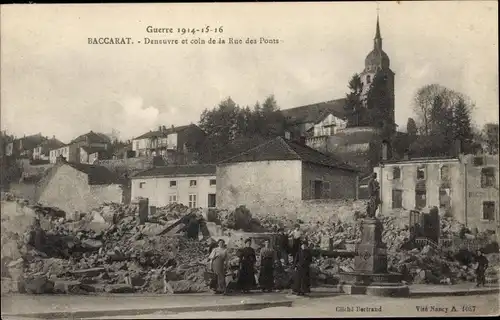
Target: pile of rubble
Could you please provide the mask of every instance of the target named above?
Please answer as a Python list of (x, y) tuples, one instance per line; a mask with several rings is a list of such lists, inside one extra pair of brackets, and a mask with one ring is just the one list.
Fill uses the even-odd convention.
[[(200, 218), (200, 212), (181, 206), (161, 208), (143, 225), (139, 225), (136, 206), (129, 205), (107, 204), (85, 215), (80, 220), (74, 221), (61, 217), (60, 211), (40, 206), (29, 206), (8, 196), (2, 204), (2, 284), (9, 283), (2, 287), (2, 292), (17, 291), (33, 293), (52, 292), (153, 292), (197, 292), (207, 290), (204, 279), (207, 263), (206, 244), (202, 241), (186, 239), (180, 232), (185, 225), (187, 217)], [(37, 247), (28, 240), (36, 228), (35, 220), (39, 218), (41, 231), (44, 235), (43, 248)]]
[[(209, 213), (177, 204), (159, 208), (151, 212), (146, 223), (139, 224), (137, 205), (105, 204), (89, 212), (68, 216), (62, 210), (27, 203), (8, 194), (2, 194), (2, 293), (16, 291), (32, 293), (59, 292), (69, 293), (120, 292), (182, 293), (207, 291), (205, 273), (208, 263), (207, 243), (202, 239), (190, 239), (181, 232), (194, 220), (202, 226), (206, 218), (215, 221), (227, 229), (255, 232), (270, 231), (282, 226), (289, 232), (297, 222), (305, 236), (315, 248), (333, 249), (352, 253), (360, 240), (361, 230), (354, 213), (351, 219), (338, 220), (336, 214), (319, 216), (314, 219), (296, 220), (271, 214), (255, 217), (243, 206), (233, 211), (213, 209)], [(409, 233), (408, 227), (400, 228), (400, 221), (393, 217), (379, 217), (384, 227), (383, 240), (387, 247), (389, 271), (402, 273), (406, 281), (416, 283), (452, 283), (475, 280), (473, 259), (454, 256), (427, 246), (421, 250), (408, 247)], [(346, 254), (335, 257), (317, 256), (311, 268), (312, 279), (315, 284), (326, 283), (335, 284), (339, 272), (354, 272), (354, 257)], [(278, 288), (290, 288), (293, 271), (292, 266), (276, 268), (275, 280)], [(457, 236), (464, 227), (451, 219), (442, 219), (442, 235)], [(498, 254), (487, 256), (491, 263), (486, 275), (495, 278), (499, 271), (500, 259)], [(41, 247), (33, 243), (34, 235), (42, 233), (44, 241)], [(235, 249), (230, 248), (230, 257), (236, 256)], [(237, 259), (232, 259), (232, 264), (238, 264)], [(477, 232), (476, 237), (484, 236)], [(37, 228), (37, 216), (40, 222)]]

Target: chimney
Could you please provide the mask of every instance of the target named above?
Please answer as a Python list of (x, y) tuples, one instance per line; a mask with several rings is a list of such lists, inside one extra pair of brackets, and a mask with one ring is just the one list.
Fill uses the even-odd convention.
[(403, 158), (405, 160), (409, 160), (409, 149), (405, 149), (404, 155)]
[(171, 129), (175, 129), (174, 125), (171, 125)]
[(384, 161), (388, 160), (388, 143), (385, 141), (383, 141), (382, 144), (382, 160)]
[(159, 127), (158, 131), (161, 132), (162, 132), (162, 126), (159, 126)]
[(164, 132), (165, 131), (168, 130), (165, 128), (167, 127), (163, 125), (162, 127)]

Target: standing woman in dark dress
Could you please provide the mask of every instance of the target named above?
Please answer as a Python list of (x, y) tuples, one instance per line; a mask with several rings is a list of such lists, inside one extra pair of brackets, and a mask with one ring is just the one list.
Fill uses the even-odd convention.
[(259, 285), (263, 292), (271, 292), (274, 287), (274, 264), (277, 259), (277, 255), (275, 250), (270, 247), (270, 240), (266, 239), (264, 242), (264, 248), (261, 249), (260, 254), (260, 264)]
[(238, 285), (242, 292), (246, 293), (250, 291), (256, 285), (254, 268), (256, 261), (256, 255), (255, 251), (251, 246), (251, 239), (247, 239), (245, 242), (245, 247), (241, 249), (240, 254), (240, 265), (238, 281)]
[(301, 247), (297, 253), (294, 260), (295, 269), (296, 269), (295, 273), (293, 289), (292, 289), (295, 294), (300, 295), (310, 292), (310, 266), (312, 262), (312, 255), (310, 250), (309, 250), (307, 242), (301, 242)]
[(300, 229), (300, 225), (298, 224), (296, 224), (294, 230), (291, 231), (290, 235), (292, 238), (292, 246), (291, 250), (292, 258), (295, 259), (295, 255), (296, 257), (298, 251), (300, 250), (302, 238), (302, 233)]

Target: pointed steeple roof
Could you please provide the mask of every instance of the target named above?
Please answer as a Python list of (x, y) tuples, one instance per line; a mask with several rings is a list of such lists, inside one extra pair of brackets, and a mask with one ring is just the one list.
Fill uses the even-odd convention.
[(365, 70), (373, 70), (389, 68), (390, 62), (388, 55), (383, 51), (382, 44), (382, 40), (380, 28), (379, 15), (377, 11), (377, 16), (376, 29), (374, 41), (374, 47), (372, 51), (368, 54), (365, 60)]
[(382, 39), (380, 29), (379, 18), (379, 14), (377, 13), (376, 31), (374, 41), (374, 49), (382, 50)]

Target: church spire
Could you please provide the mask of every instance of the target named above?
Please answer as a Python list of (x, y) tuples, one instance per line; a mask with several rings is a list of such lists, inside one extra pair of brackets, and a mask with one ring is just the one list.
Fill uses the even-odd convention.
[(376, 28), (376, 32), (374, 40), (374, 49), (382, 51), (382, 41), (379, 22), (379, 18), (378, 7), (377, 9), (377, 19)]

